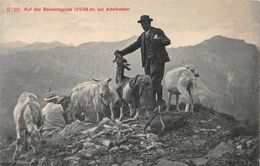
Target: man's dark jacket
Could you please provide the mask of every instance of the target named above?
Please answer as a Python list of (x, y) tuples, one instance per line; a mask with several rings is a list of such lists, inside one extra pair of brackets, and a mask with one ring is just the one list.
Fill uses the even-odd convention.
[[(151, 39), (152, 43), (151, 47), (154, 55), (160, 62), (164, 63), (170, 61), (168, 54), (166, 51), (165, 46), (169, 45), (171, 43), (162, 30), (157, 28), (151, 27), (150, 30), (149, 35)], [(138, 37), (137, 41), (132, 44), (126, 48), (120, 51), (121, 54), (124, 55), (128, 54), (136, 50), (141, 47), (141, 51), (142, 67), (146, 66), (145, 65), (145, 59), (146, 61), (145, 52), (145, 32), (144, 32)], [(154, 36), (157, 35), (161, 39), (154, 39)]]

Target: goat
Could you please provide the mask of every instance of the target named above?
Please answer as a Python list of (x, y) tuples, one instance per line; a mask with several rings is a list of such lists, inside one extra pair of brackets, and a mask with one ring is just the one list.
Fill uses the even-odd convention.
[(152, 109), (155, 107), (155, 103), (153, 97), (153, 91), (151, 78), (147, 75), (137, 75), (133, 78), (128, 77), (124, 75), (124, 69), (131, 70), (128, 66), (130, 66), (126, 59), (124, 59), (121, 55), (117, 54), (116, 53), (114, 61), (117, 65), (116, 70), (116, 76), (117, 92), (121, 102), (120, 115), (120, 120), (123, 116), (123, 103), (127, 103), (130, 109), (130, 116), (132, 116), (135, 109), (136, 113), (133, 119), (137, 119), (140, 110), (144, 108), (146, 111), (148, 117), (148, 110)]
[(16, 143), (16, 149), (13, 156), (13, 159), (16, 159), (18, 155), (21, 151), (22, 146), (22, 142), (23, 142), (27, 143), (27, 139), (34, 153), (37, 153), (39, 150), (39, 143), (44, 140), (43, 139), (40, 129), (38, 129), (42, 124), (42, 117), (40, 107), (40, 105), (38, 101), (38, 97), (34, 94), (29, 92), (25, 92), (20, 95), (17, 104), (14, 109), (13, 116), (14, 114), (14, 119), (16, 126), (16, 132), (17, 136)]
[(168, 111), (171, 103), (171, 98), (173, 94), (176, 95), (176, 103), (177, 111), (180, 112), (179, 103), (179, 96), (182, 95), (182, 97), (186, 99), (186, 103), (185, 112), (193, 112), (194, 101), (193, 100), (193, 87), (195, 83), (196, 77), (200, 77), (198, 73), (193, 73), (195, 72), (194, 65), (183, 65), (185, 66), (174, 68), (174, 69), (167, 72), (165, 78), (165, 82), (166, 88), (169, 94), (168, 103), (166, 111)]
[(65, 97), (60, 101), (59, 102), (63, 107), (66, 106), (66, 108), (64, 108), (65, 113), (65, 119), (67, 123), (70, 123), (75, 120), (78, 119), (82, 121), (85, 120), (85, 116), (88, 110), (89, 111), (93, 111), (96, 113), (97, 121), (98, 123), (99, 119), (99, 114), (100, 112), (104, 112), (106, 107), (109, 106), (111, 113), (111, 119), (114, 120), (114, 105), (119, 98), (116, 91), (108, 85), (110, 84), (111, 78), (108, 79), (100, 80), (93, 79), (93, 81), (85, 82), (78, 85), (73, 88), (69, 96)]

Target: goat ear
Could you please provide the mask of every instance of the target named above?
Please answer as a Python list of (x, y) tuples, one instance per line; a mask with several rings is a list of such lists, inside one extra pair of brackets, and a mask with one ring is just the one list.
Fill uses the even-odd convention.
[(109, 83), (112, 79), (113, 78), (110, 78), (106, 81)]
[(100, 81), (100, 80), (92, 78), (94, 79), (91, 80), (98, 82)]

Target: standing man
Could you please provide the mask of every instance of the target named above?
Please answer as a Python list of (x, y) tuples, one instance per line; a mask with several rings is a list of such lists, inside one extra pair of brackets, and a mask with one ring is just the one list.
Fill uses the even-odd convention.
[(163, 78), (164, 74), (165, 64), (166, 62), (170, 61), (168, 54), (166, 51), (165, 46), (170, 45), (171, 42), (161, 29), (155, 28), (151, 26), (151, 22), (154, 20), (147, 15), (142, 15), (139, 21), (136, 22), (140, 23), (144, 31), (133, 44), (120, 51), (118, 50), (115, 51), (115, 54), (119, 54), (124, 55), (131, 53), (139, 48), (141, 48), (141, 53), (142, 67), (144, 68), (145, 74), (150, 76), (153, 84), (154, 94), (154, 98), (156, 99), (157, 103), (158, 104), (162, 104), (163, 100), (162, 95), (162, 87), (161, 82)]

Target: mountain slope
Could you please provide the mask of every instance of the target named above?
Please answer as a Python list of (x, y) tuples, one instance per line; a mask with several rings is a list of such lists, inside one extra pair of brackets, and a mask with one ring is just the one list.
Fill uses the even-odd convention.
[[(12, 111), (19, 96), (22, 92), (26, 90), (38, 93), (42, 99), (49, 88), (53, 88), (58, 94), (67, 94), (72, 87), (81, 82), (90, 80), (93, 78), (106, 78), (108, 77), (115, 78), (115, 69), (116, 65), (112, 63), (114, 56), (113, 54), (116, 49), (122, 49), (137, 39), (133, 37), (119, 42), (95, 42), (85, 43), (75, 47), (58, 45), (60, 46), (43, 50), (36, 48), (39, 46), (29, 47), (25, 50), (16, 50), (16, 48), (10, 49), (7, 53), (2, 52), (0, 55), (0, 100), (1, 116), (0, 125), (12, 123), (11, 117)], [(169, 70), (177, 66), (181, 66), (183, 62), (195, 64), (196, 69), (200, 74), (200, 78), (198, 78), (198, 89), (196, 90), (201, 103), (213, 108), (218, 111), (234, 115), (237, 119), (246, 119), (257, 120), (258, 104), (258, 68), (259, 53), (254, 45), (246, 43), (242, 40), (232, 39), (221, 36), (215, 36), (197, 45), (177, 48), (169, 48), (168, 51), (171, 61), (166, 64), (166, 69), (165, 74)], [(140, 62), (140, 51), (137, 51), (126, 57), (131, 65), (131, 71), (127, 71), (125, 75), (132, 76), (143, 73)], [(167, 93), (165, 92), (165, 98), (167, 98)]]

